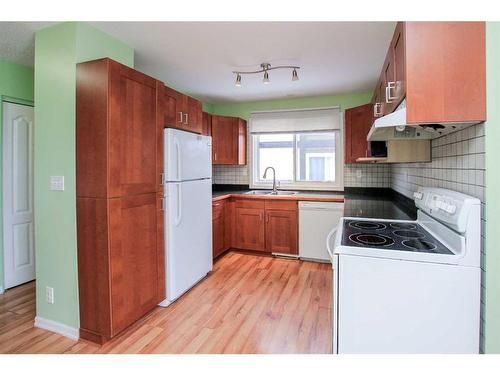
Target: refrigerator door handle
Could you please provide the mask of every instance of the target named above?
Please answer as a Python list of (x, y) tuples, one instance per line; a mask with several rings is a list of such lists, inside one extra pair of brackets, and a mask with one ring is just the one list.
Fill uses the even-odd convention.
[(173, 141), (176, 148), (176, 155), (177, 161), (176, 159), (177, 169), (177, 179), (180, 180), (181, 180), (181, 153), (180, 144), (178, 138), (175, 137)]
[(181, 205), (182, 197), (181, 184), (179, 183), (180, 184), (176, 184), (177, 189), (176, 206), (176, 216), (174, 220), (174, 224), (177, 228), (181, 222), (182, 218), (182, 203)]

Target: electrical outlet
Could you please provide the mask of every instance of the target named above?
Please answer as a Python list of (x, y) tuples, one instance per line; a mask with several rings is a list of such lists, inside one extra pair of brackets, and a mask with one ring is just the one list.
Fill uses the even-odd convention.
[(357, 170), (356, 173), (356, 178), (362, 178), (362, 172), (361, 170)]
[(64, 176), (50, 176), (50, 190), (55, 191), (64, 191)]
[(47, 286), (46, 289), (46, 293), (45, 298), (47, 303), (52, 304), (54, 304), (54, 288)]

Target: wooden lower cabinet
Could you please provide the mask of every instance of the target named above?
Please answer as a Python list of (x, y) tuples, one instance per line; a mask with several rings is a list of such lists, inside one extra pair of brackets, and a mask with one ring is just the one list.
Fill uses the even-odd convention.
[(297, 202), (288, 200), (275, 200), (271, 199), (263, 200), (232, 198), (213, 202), (212, 224), (213, 228), (213, 258), (217, 257), (225, 251), (231, 248), (269, 253), (274, 253), (298, 255), (298, 215)]
[(158, 249), (158, 226), (163, 224), (158, 222), (157, 193), (144, 194), (110, 199), (92, 198), (77, 198), (79, 288), (81, 337), (96, 342), (102, 343), (115, 336), (154, 308), (164, 298), (163, 247)]
[[(226, 242), (225, 249), (232, 247), (245, 250), (251, 250), (268, 253), (294, 254), (298, 254), (298, 220), (297, 201), (254, 200), (236, 199), (235, 202), (226, 204)], [(228, 243), (228, 239), (232, 239), (232, 243)], [(228, 234), (228, 224), (231, 231)], [(229, 205), (234, 203), (234, 207)]]
[(236, 207), (236, 212), (235, 247), (241, 249), (264, 251), (267, 251), (265, 241), (265, 226), (264, 217), (265, 211), (261, 208), (250, 208)]
[(213, 240), (212, 238), (213, 259), (215, 258), (226, 250), (225, 221), (226, 220), (225, 213), (225, 208), (226, 202), (222, 201), (212, 203), (213, 214), (212, 221)]
[(297, 211), (273, 210), (266, 210), (265, 214), (266, 216), (266, 248), (273, 253), (294, 254), (298, 254), (298, 224)]

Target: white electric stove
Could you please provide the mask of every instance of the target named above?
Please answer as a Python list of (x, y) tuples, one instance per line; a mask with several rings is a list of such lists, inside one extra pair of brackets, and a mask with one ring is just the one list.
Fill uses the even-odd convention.
[(421, 188), (414, 196), (418, 212), (416, 221), (398, 221), (342, 217), (337, 228), (332, 229), (327, 240), (327, 247), (331, 256), (334, 274), (333, 311), (333, 353), (479, 353), (480, 303), (480, 200), (451, 190), (435, 188)]

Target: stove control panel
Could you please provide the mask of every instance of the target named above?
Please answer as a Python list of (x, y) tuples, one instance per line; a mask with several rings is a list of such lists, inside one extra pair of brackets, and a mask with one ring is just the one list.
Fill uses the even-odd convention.
[(439, 188), (421, 188), (414, 195), (416, 206), (421, 210), (449, 226), (453, 229), (461, 233), (466, 232), (467, 219), (471, 212), (474, 206), (479, 206), (480, 210), (480, 201), (476, 198), (455, 191)]

